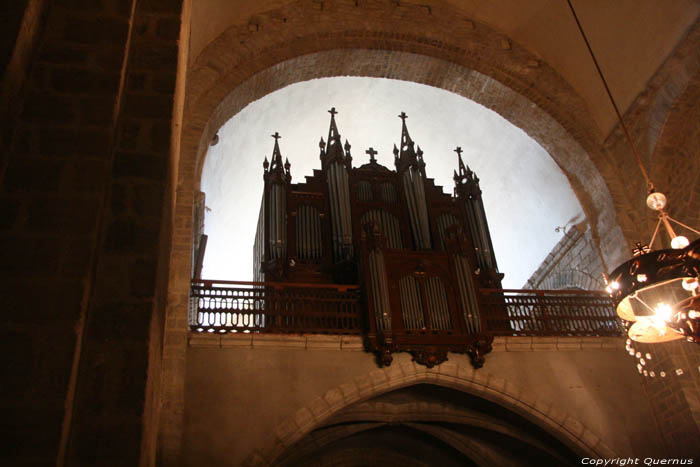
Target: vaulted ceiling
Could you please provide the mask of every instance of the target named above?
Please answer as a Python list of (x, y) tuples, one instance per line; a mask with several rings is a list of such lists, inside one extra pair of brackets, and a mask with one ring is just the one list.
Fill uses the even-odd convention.
[[(384, 15), (393, 15), (398, 7), (423, 9), (426, 23), (441, 10), (452, 10), (464, 16), (463, 28), (468, 29), (483, 24), (518, 44), (556, 70), (583, 98), (602, 134), (606, 136), (615, 125), (615, 117), (567, 4), (567, 0), (532, 0), (525, 2), (518, 0), (399, 0), (344, 0), (336, 2), (325, 0), (308, 0), (302, 4), (309, 9), (334, 9), (347, 5), (374, 10), (385, 10)], [(693, 0), (660, 1), (654, 0), (622, 0), (613, 2), (602, 0), (571, 0), (618, 103), (623, 113), (645, 87), (652, 76), (696, 22), (700, 11), (700, 2)], [(192, 4), (190, 50), (191, 62), (198, 57), (208, 44), (232, 26), (250, 25), (252, 29), (261, 24), (260, 17), (280, 9), (293, 2), (281, 0), (238, 0), (232, 9), (230, 0), (198, 0)]]

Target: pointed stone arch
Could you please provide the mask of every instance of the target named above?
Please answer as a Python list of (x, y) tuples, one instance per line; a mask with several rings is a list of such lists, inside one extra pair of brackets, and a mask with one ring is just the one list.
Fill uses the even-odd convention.
[(523, 389), (504, 379), (457, 363), (447, 362), (430, 369), (411, 361), (376, 370), (335, 387), (298, 409), (294, 415), (281, 422), (272, 433), (266, 448), (255, 451), (247, 459), (244, 465), (272, 465), (282, 453), (316, 428), (321, 426), (335, 414), (348, 406), (397, 389), (424, 383), (450, 388), (477, 396), (499, 405), (532, 422), (556, 438), (579, 455), (600, 458), (614, 458), (618, 457), (600, 437), (571, 415), (533, 393)]

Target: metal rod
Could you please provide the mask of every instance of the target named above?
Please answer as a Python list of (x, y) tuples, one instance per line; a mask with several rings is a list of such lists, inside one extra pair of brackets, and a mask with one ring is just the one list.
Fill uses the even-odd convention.
[(587, 38), (572, 4), (571, 0), (567, 0), (567, 2), (582, 36), (604, 86), (611, 103), (615, 111), (622, 129), (631, 148), (636, 158), (637, 163), (646, 181), (648, 189), (651, 191), (654, 187), (642, 163), (639, 155), (629, 133), (607, 83)]

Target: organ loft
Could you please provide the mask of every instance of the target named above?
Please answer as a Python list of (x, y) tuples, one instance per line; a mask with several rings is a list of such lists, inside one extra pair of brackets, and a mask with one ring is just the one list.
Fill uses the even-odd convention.
[[(321, 167), (301, 183), (292, 183), (290, 160), (283, 161), (279, 134), (275, 133), (271, 159), (264, 162), (264, 194), (260, 210), (254, 250), (254, 275), (257, 282), (354, 285), (358, 286), (367, 348), (378, 355), (383, 365), (391, 364), (393, 351), (410, 351), (417, 361), (432, 366), (446, 360), (448, 351), (468, 353), (477, 367), (482, 365), (493, 338), (485, 333), (478, 289), (500, 289), (502, 276), (498, 271), (477, 177), (463, 162), (461, 148), (457, 147), (458, 169), (454, 174), (454, 195), (447, 194), (427, 176), (423, 152), (412, 140), (406, 123), (407, 115), (402, 112), (400, 145), (394, 147), (394, 171), (380, 164), (375, 159), (377, 151), (370, 147), (367, 151), (369, 162), (353, 168), (350, 143), (342, 143), (335, 116), (338, 112), (332, 107), (327, 139), (319, 142)], [(293, 321), (296, 317), (290, 314), (283, 319)]]
[[(394, 171), (378, 163), (373, 147), (366, 150), (369, 162), (353, 168), (350, 142), (342, 143), (335, 117), (338, 112), (332, 107), (327, 138), (319, 141), (321, 167), (301, 183), (292, 183), (291, 164), (282, 154), (279, 135), (276, 131), (271, 158), (263, 161), (264, 186), (253, 250), (254, 282), (202, 280), (195, 276), (190, 293), (190, 329), (195, 332), (311, 335), (316, 334), (353, 335), (361, 337), (365, 348), (376, 355), (379, 366), (390, 366), (397, 352), (409, 352), (417, 363), (433, 368), (448, 359), (448, 352), (467, 354), (475, 368), (481, 368), (496, 336), (619, 336), (620, 329), (609, 299), (598, 292), (503, 290), (495, 257), (477, 175), (464, 164), (461, 147), (456, 147), (458, 170), (454, 171), (454, 194), (448, 195), (428, 177), (422, 149), (412, 140), (402, 111), (400, 145), (394, 145)], [(203, 252), (200, 247), (197, 263), (201, 264)]]

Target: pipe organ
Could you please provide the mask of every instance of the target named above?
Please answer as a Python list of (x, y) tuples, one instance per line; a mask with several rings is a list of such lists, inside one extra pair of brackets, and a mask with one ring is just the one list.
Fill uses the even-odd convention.
[(476, 367), (481, 366), (493, 338), (484, 333), (480, 288), (501, 288), (502, 275), (498, 272), (482, 201), (478, 177), (465, 166), (457, 147), (459, 173), (455, 172), (454, 195), (445, 194), (427, 175), (423, 152), (411, 139), (403, 112), (400, 146), (394, 147), (395, 171), (381, 165), (375, 160), (376, 150), (368, 148), (369, 162), (353, 168), (348, 140), (342, 145), (333, 107), (327, 141), (319, 142), (321, 167), (303, 182), (292, 184), (289, 161), (283, 165), (277, 132), (271, 161), (263, 163), (265, 185), (254, 249), (256, 281), (360, 285), (364, 291), (365, 327), (367, 348), (376, 353), (380, 364), (390, 365), (393, 352), (409, 351), (419, 363), (432, 366), (446, 360), (448, 351), (468, 353)]

